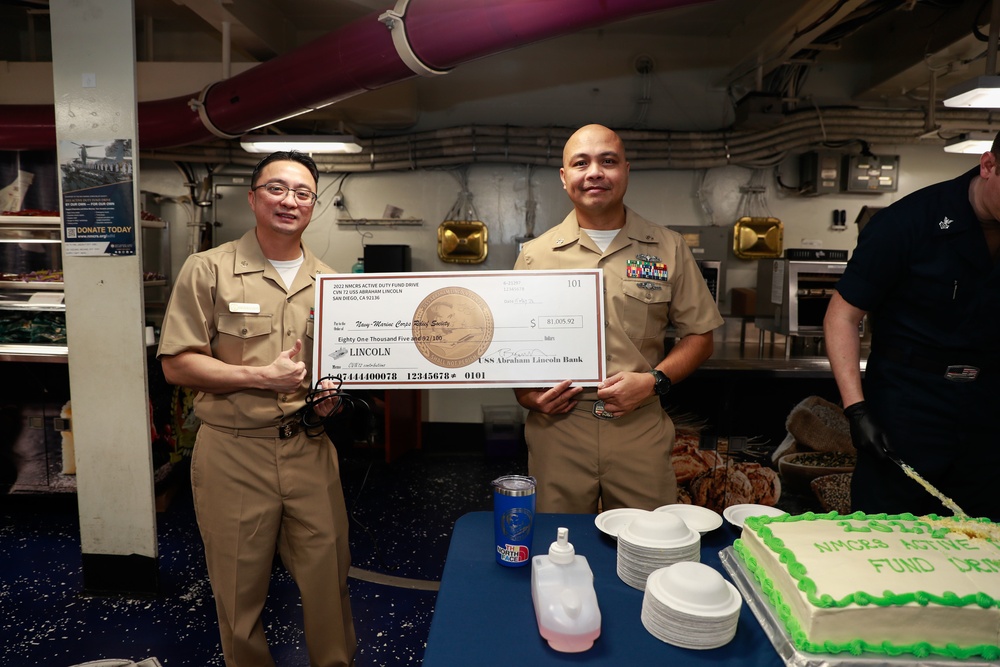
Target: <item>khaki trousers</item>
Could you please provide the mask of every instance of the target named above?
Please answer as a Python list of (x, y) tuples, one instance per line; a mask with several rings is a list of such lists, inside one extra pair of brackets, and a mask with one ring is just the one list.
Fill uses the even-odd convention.
[(289, 439), (234, 436), (203, 425), (198, 434), (190, 465), (196, 514), (205, 549), (208, 570), (217, 610), (226, 667), (270, 667), (274, 665), (265, 637), (261, 617), (269, 586), (275, 549), (299, 588), (303, 607), (304, 627), (311, 667), (350, 666), (356, 649), (356, 638), (350, 606), (347, 582), (350, 559), (347, 518), (336, 451), (326, 436), (311, 438), (302, 433)]
[(536, 511), (548, 513), (597, 513), (600, 500), (602, 510), (629, 507), (651, 510), (677, 501), (677, 485), (671, 459), (675, 433), (673, 424), (655, 398), (626, 416), (611, 420), (597, 419), (591, 412), (593, 400), (580, 400), (575, 410), (563, 415), (551, 416), (536, 412), (529, 413), (525, 428), (529, 457), (529, 474), (537, 478)]

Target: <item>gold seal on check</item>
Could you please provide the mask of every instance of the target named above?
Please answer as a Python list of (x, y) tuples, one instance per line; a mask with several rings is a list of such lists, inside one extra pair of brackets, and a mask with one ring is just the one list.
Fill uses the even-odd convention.
[(486, 352), (492, 342), (494, 327), (493, 317), (488, 305), (479, 295), (463, 287), (447, 287), (433, 292), (423, 299), (414, 313), (412, 323), (412, 334), (414, 343), (419, 352), (431, 363), (444, 368), (460, 368), (475, 362)]

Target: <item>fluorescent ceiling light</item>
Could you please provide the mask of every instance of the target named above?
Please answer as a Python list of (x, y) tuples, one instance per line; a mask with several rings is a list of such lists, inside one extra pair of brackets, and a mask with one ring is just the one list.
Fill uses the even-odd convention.
[(944, 147), (945, 152), (953, 153), (976, 154), (980, 155), (991, 150), (995, 135), (991, 133), (983, 132), (969, 132), (949, 140)]
[(980, 76), (948, 89), (945, 95), (944, 106), (949, 107), (994, 108), (1000, 108), (1000, 76)]
[(240, 138), (241, 147), (246, 151), (252, 153), (271, 153), (277, 151), (299, 151), (305, 153), (322, 153), (335, 154), (358, 153), (363, 149), (353, 136), (345, 135), (251, 135), (247, 134)]

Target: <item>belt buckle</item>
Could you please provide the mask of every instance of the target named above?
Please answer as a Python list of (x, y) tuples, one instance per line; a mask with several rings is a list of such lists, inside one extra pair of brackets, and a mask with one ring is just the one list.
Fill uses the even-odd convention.
[(278, 428), (278, 433), (279, 439), (286, 439), (290, 438), (298, 432), (295, 422), (290, 421), (279, 425)]
[(960, 364), (948, 366), (944, 375), (945, 379), (955, 382), (971, 382), (976, 380), (980, 371), (978, 367)]
[(615, 418), (613, 414), (605, 409), (605, 402), (602, 400), (598, 400), (594, 402), (592, 412), (596, 418), (609, 420)]

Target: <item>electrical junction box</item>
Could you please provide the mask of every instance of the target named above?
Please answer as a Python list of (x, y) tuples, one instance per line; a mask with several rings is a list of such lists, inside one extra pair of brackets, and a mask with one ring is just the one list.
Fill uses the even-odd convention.
[(844, 157), (843, 170), (843, 191), (850, 193), (873, 193), (896, 192), (898, 188), (899, 164), (899, 156), (895, 155), (874, 156), (870, 155), (849, 155)]
[(839, 193), (841, 185), (842, 154), (829, 151), (811, 151), (800, 155), (799, 163), (799, 193), (806, 195), (814, 195)]

